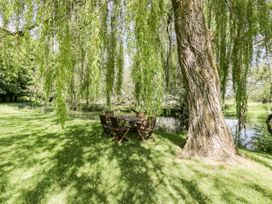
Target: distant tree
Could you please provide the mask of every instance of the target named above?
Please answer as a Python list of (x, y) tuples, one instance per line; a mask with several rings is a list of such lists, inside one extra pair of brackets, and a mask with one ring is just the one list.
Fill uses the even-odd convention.
[(0, 102), (17, 102), (19, 97), (30, 97), (33, 95), (32, 94), (29, 87), (33, 85), (33, 71), (26, 68), (18, 69), (17, 70), (11, 67), (4, 68), (4, 67), (0, 65)]
[(272, 88), (271, 84), (272, 78), (272, 72), (270, 69), (269, 65), (265, 65), (265, 64), (253, 68), (250, 72), (248, 82), (249, 80), (249, 98), (254, 101), (265, 103), (267, 103), (271, 102)]
[[(224, 101), (227, 77), (231, 74), (235, 96), (237, 115), (241, 129), (246, 120), (247, 100), (247, 83), (249, 68), (253, 58), (254, 49), (271, 52), (271, 38), (272, 34), (271, 17), (271, 2), (266, 0), (227, 0), (223, 1), (213, 0), (130, 0), (88, 0), (84, 1), (40, 0), (12, 1), (0, 0), (3, 23), (0, 28), (0, 55), (5, 63), (16, 67), (21, 64), (30, 64), (28, 58), (34, 59), (34, 67), (39, 67), (43, 77), (47, 97), (54, 89), (55, 97), (56, 111), (59, 117), (59, 122), (64, 123), (67, 115), (67, 109), (76, 101), (84, 98), (87, 104), (98, 97), (100, 93), (104, 96), (107, 106), (110, 107), (115, 96), (119, 94), (122, 83), (125, 53), (129, 56), (127, 60), (131, 62), (132, 66), (131, 73), (134, 84), (134, 91), (135, 101), (149, 114), (157, 114), (160, 108), (164, 91), (170, 94), (171, 79), (176, 78), (183, 81), (187, 94), (190, 117), (189, 137), (184, 151), (188, 156), (227, 157), (235, 154), (233, 142), (225, 124), (221, 108), (221, 97)], [(182, 76), (174, 74), (175, 70), (171, 64), (172, 60), (175, 56), (179, 59)], [(170, 31), (169, 26), (172, 22), (175, 18), (175, 32)], [(178, 52), (170, 52), (171, 48), (178, 48)]]

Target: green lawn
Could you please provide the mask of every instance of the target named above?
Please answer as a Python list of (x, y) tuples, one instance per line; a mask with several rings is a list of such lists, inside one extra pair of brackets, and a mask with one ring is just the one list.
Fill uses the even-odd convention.
[(154, 134), (154, 139), (143, 143), (133, 139), (120, 145), (105, 138), (101, 137), (101, 129), (98, 122), (78, 119), (69, 121), (65, 130), (61, 130), (55, 123), (55, 118), (50, 114), (43, 114), (25, 109), (17, 109), (11, 106), (0, 105), (0, 203), (30, 204), (47, 203), (57, 204), (68, 203), (76, 204), (81, 203), (159, 203), (250, 203), (266, 204), (272, 203), (272, 156), (243, 151), (250, 159), (246, 164), (239, 164), (227, 165), (205, 161), (181, 159), (177, 156), (184, 141), (184, 135), (174, 135), (159, 133)]
[[(248, 102), (248, 107), (247, 116), (248, 120), (255, 121), (259, 121), (261, 122), (265, 121), (268, 115), (269, 111), (269, 104), (264, 104), (256, 102)], [(234, 101), (233, 101), (230, 100), (225, 102), (224, 115), (227, 117), (236, 117), (236, 110)]]

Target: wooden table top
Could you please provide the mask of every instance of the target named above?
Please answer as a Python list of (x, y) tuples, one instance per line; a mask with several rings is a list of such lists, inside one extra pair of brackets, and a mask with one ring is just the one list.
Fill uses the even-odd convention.
[(115, 117), (122, 120), (131, 121), (142, 121), (146, 119), (144, 118), (133, 116), (119, 115), (121, 116), (113, 116)]

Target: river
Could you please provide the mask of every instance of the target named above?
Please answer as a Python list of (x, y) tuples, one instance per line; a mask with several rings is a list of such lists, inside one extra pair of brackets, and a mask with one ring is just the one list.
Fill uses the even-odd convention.
[[(248, 149), (254, 149), (253, 145), (252, 141), (253, 142), (254, 138), (255, 138), (261, 135), (264, 128), (264, 124), (257, 122), (250, 121), (246, 123), (246, 128), (242, 130), (240, 136), (238, 133), (237, 135), (236, 127), (237, 129), (238, 120), (234, 118), (226, 118), (226, 122), (234, 138), (235, 143)], [(177, 118), (169, 117), (158, 117), (157, 121), (157, 125), (156, 129), (160, 131), (164, 131), (168, 133), (172, 133), (174, 134), (178, 133), (182, 131), (180, 127), (180, 122)]]

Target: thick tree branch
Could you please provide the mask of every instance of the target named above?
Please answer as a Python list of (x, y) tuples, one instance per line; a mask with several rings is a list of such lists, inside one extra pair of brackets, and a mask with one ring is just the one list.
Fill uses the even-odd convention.
[(262, 43), (266, 41), (266, 40), (265, 36), (264, 38), (259, 40), (255, 42), (254, 41), (254, 45), (256, 45)]
[(16, 36), (24, 36), (25, 32), (28, 31), (32, 30), (33, 29), (39, 25), (35, 24), (30, 26), (29, 26), (25, 28), (24, 29), (24, 30), (15, 31), (11, 31), (3, 27), (0, 27), (0, 31), (1, 30), (7, 34), (9, 35)]

